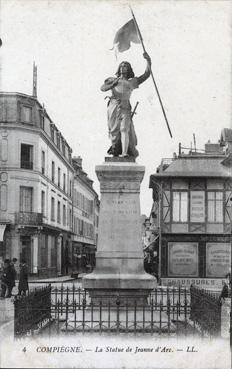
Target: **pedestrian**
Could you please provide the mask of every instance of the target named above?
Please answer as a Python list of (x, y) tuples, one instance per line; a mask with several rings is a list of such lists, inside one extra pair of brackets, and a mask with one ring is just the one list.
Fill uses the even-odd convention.
[(20, 265), (19, 280), (18, 291), (18, 295), (26, 295), (26, 291), (29, 289), (28, 286), (28, 269), (25, 260), (22, 260)]
[(15, 285), (16, 272), (13, 265), (11, 263), (9, 259), (6, 259), (5, 258), (3, 271), (1, 279), (1, 297), (3, 297), (10, 298), (12, 295), (12, 290)]
[(19, 273), (19, 267), (17, 263), (18, 259), (17, 258), (13, 258), (12, 261), (11, 265), (13, 266), (16, 272), (16, 278), (17, 280), (17, 276)]

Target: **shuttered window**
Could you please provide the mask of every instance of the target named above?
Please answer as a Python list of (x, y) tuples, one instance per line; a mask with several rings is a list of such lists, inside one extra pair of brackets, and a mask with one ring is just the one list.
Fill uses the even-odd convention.
[(32, 212), (33, 204), (33, 188), (29, 187), (20, 186), (20, 212)]

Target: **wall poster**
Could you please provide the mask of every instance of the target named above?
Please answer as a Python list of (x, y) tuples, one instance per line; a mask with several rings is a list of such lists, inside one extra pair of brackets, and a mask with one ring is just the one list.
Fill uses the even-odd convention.
[(229, 271), (231, 267), (231, 244), (227, 243), (207, 243), (206, 246), (206, 276), (212, 278), (218, 277), (223, 278), (225, 278), (225, 276)]
[(198, 276), (198, 244), (196, 243), (172, 242), (174, 243), (168, 243), (168, 273), (169, 277), (175, 276), (196, 277)]
[(198, 223), (199, 222), (204, 222), (205, 220), (205, 192), (203, 191), (191, 191), (190, 194), (190, 222)]

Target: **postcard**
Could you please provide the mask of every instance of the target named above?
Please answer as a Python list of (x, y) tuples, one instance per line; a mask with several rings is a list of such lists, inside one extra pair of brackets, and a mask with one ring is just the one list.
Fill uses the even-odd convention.
[(224, 0), (140, 0), (36, 0), (0, 0), (0, 259), (1, 287), (0, 310), (0, 368), (80, 368), (224, 369), (231, 368), (231, 235), (232, 201), (231, 161), (232, 139), (231, 114), (231, 2)]

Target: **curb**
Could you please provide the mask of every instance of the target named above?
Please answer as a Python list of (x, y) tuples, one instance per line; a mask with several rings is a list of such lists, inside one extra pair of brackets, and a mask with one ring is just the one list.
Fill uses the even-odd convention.
[(29, 280), (28, 283), (31, 284), (40, 284), (45, 283), (43, 284), (58, 283), (65, 283), (75, 281), (79, 279), (82, 279), (80, 278), (75, 279), (73, 278), (69, 278), (71, 279), (61, 280), (46, 280), (40, 279), (42, 280)]

